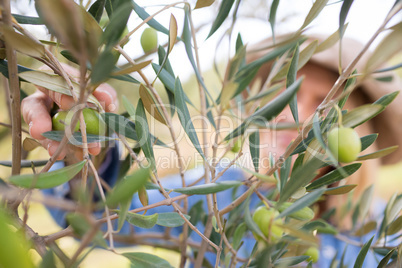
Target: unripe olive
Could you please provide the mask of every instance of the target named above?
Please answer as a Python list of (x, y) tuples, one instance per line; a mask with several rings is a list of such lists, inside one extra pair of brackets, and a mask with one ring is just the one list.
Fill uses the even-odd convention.
[(283, 224), (282, 220), (280, 219), (275, 219), (279, 214), (279, 212), (271, 208), (269, 210), (268, 208), (264, 206), (259, 206), (255, 211), (252, 218), (264, 235), (266, 237), (270, 236), (270, 241), (274, 242), (278, 240), (282, 237), (283, 233), (283, 229), (280, 227), (276, 225), (278, 224)]
[[(106, 132), (106, 125), (104, 121), (98, 112), (92, 109), (88, 108), (84, 108), (82, 112), (83, 114), (86, 126), (86, 132), (89, 134), (100, 135), (104, 135)], [(66, 126), (70, 125), (72, 119), (73, 113), (66, 111), (60, 111), (53, 116), (52, 120), (53, 130), (59, 130), (64, 131)], [(73, 131), (78, 131), (81, 127), (78, 121)]]
[(155, 29), (151, 28), (146, 28), (143, 32), (141, 36), (140, 42), (143, 50), (146, 53), (156, 50), (158, 43), (157, 33)]
[(330, 131), (328, 135), (328, 146), (331, 152), (338, 161), (346, 163), (352, 162), (356, 160), (361, 150), (361, 141), (359, 136), (355, 130), (350, 128), (339, 127), (341, 128), (335, 128)]
[[(59, 130), (64, 131), (66, 127), (70, 125), (71, 124), (72, 116), (73, 115), (71, 112), (70, 116), (68, 111), (60, 111), (53, 116), (52, 121), (52, 126), (53, 130)], [(74, 131), (79, 131), (79, 127), (80, 127), (79, 121), (78, 121), (74, 129)]]
[(307, 256), (311, 256), (307, 259), (308, 262), (313, 261), (311, 262), (316, 263), (319, 259), (320, 255), (319, 250), (315, 247), (309, 247), (305, 253), (303, 255)]
[(234, 144), (232, 148), (231, 149), (232, 152), (234, 153), (238, 153), (240, 150), (242, 146), (242, 142), (241, 139), (237, 139)]
[[(314, 211), (310, 208), (309, 207), (305, 207), (289, 215), (289, 217), (299, 220), (305, 221), (313, 219), (315, 215)], [(294, 203), (289, 202), (285, 202), (281, 204), (278, 209), (280, 213), (286, 209)]]

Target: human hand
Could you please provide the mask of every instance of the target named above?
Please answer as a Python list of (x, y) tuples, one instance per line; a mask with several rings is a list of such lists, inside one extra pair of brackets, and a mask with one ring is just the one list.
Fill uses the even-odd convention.
[[(69, 110), (74, 106), (75, 102), (73, 97), (56, 92), (40, 87), (38, 87), (38, 90), (33, 94), (24, 99), (21, 104), (22, 114), (25, 121), (29, 126), (29, 132), (31, 136), (39, 141), (44, 148), (48, 150), (49, 155), (52, 156), (56, 151), (60, 143), (56, 141), (45, 138), (42, 133), (52, 130), (52, 120), (50, 115), (50, 111), (54, 102), (59, 106), (61, 110)], [(107, 112), (116, 112), (118, 106), (117, 95), (113, 87), (107, 84), (102, 84), (93, 92), (93, 96), (98, 99), (103, 108)], [(82, 159), (83, 152), (81, 148), (75, 146), (69, 145), (59, 154), (58, 159), (59, 160), (63, 159), (67, 154), (74, 154), (75, 158)], [(101, 146), (100, 143), (92, 143), (88, 146), (89, 153), (93, 155), (99, 154), (101, 150)], [(79, 77), (79, 71), (67, 65), (63, 65), (64, 70), (73, 77)], [(49, 68), (41, 68), (45, 70)]]

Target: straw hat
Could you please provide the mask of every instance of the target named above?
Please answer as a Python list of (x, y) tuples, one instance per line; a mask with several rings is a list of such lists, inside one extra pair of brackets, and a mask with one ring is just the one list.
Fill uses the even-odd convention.
[[(398, 94), (395, 100), (380, 114), (369, 121), (372, 125), (375, 132), (379, 134), (376, 142), (380, 149), (395, 145), (399, 145), (398, 150), (387, 156), (381, 159), (383, 164), (392, 164), (402, 160), (402, 94)], [(391, 76), (393, 81), (387, 82), (382, 82), (377, 80), (372, 76), (364, 80), (356, 91), (364, 95), (364, 99), (371, 103), (385, 95), (393, 92), (402, 90), (402, 80), (393, 72), (386, 73), (381, 73), (380, 76)], [(310, 61), (311, 62), (338, 73), (339, 53), (339, 42), (333, 46), (321, 52), (315, 54)], [(349, 38), (342, 39), (342, 68), (345, 69), (361, 50), (364, 46), (359, 42)], [(370, 56), (370, 52), (366, 52), (356, 66), (357, 72), (363, 72), (366, 62)], [(322, 36), (310, 36), (308, 40), (301, 46), (300, 50), (315, 40), (320, 43), (326, 38)], [(269, 39), (252, 46), (252, 50), (266, 45), (272, 43), (272, 39)], [(257, 53), (248, 57), (248, 60), (256, 60), (262, 53)], [(259, 73), (268, 72), (269, 66), (263, 66)], [(279, 36), (276, 40), (280, 40)], [(266, 77), (265, 73), (262, 77)]]

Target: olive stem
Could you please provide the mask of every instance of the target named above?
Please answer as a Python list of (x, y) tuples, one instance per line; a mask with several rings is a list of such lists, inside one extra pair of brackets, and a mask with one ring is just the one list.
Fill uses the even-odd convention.
[(343, 127), (342, 120), (342, 112), (338, 105), (337, 104), (333, 106), (337, 112), (338, 114), (338, 124), (340, 128)]

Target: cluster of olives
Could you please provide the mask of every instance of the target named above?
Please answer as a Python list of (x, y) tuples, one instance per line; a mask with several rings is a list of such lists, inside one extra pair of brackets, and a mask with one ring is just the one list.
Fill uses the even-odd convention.
[[(264, 236), (264, 240), (268, 238), (271, 242), (275, 243), (283, 236), (284, 232), (280, 225), (284, 224), (282, 219), (276, 219), (280, 211), (282, 211), (291, 205), (293, 203), (286, 202), (279, 207), (279, 211), (277, 210), (273, 208), (268, 208), (265, 206), (261, 206), (256, 209), (252, 217), (253, 220), (261, 231)], [(303, 220), (311, 220), (314, 216), (314, 212), (310, 208), (306, 207), (288, 216), (296, 219)], [(303, 254), (310, 257), (306, 260), (314, 263), (318, 261), (319, 257), (319, 252), (318, 248), (314, 247), (309, 247)], [(261, 240), (262, 238), (255, 234), (257, 240)]]

